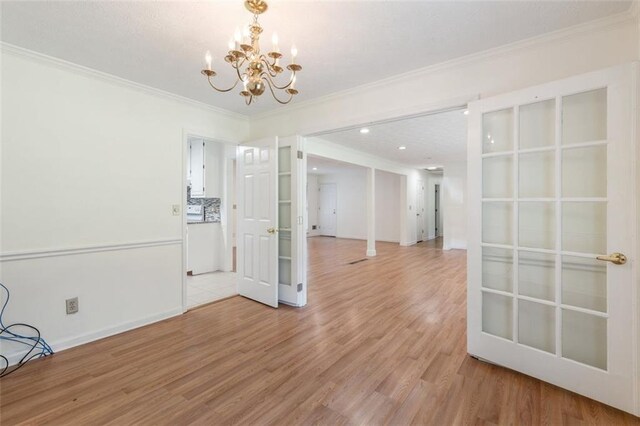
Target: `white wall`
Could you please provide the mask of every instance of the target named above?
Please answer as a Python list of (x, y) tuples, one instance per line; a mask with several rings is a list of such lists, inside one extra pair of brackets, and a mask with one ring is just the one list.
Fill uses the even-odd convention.
[[(11, 301), (5, 314), (7, 323), (24, 322), (37, 326), (56, 350), (182, 312), (182, 216), (172, 216), (172, 204), (182, 205), (184, 193), (184, 129), (218, 140), (241, 141), (247, 138), (248, 121), (240, 116), (221, 112), (59, 61), (2, 47), (2, 117), (0, 279), (11, 291)], [(65, 299), (79, 296), (79, 314), (65, 315)]]
[(402, 209), (400, 203), (400, 175), (377, 170), (375, 173), (375, 222), (376, 226), (375, 233), (376, 240), (381, 241), (396, 242), (400, 242), (400, 217)]
[(331, 183), (336, 185), (337, 198), (336, 203), (336, 237), (341, 238), (366, 239), (367, 235), (366, 220), (366, 169), (358, 167), (354, 167), (335, 173), (318, 175), (318, 185)]
[[(367, 239), (366, 204), (366, 169), (361, 167), (348, 167), (341, 171), (329, 174), (309, 175), (308, 182), (310, 191), (309, 206), (315, 204), (317, 211), (318, 199), (317, 189), (320, 184), (332, 183), (336, 184), (337, 194), (337, 219), (336, 234), (337, 238)], [(376, 190), (375, 194), (376, 204), (375, 208), (376, 224), (375, 236), (377, 241), (400, 242), (400, 175), (377, 170), (375, 181)], [(316, 188), (315, 192), (311, 192), (312, 187)], [(319, 233), (310, 233), (310, 235), (319, 235)], [(310, 217), (309, 224), (313, 223)]]
[(467, 168), (466, 161), (461, 162), (445, 164), (441, 188), (441, 202), (444, 206), (443, 225), (444, 230), (443, 249), (466, 249), (467, 245)]

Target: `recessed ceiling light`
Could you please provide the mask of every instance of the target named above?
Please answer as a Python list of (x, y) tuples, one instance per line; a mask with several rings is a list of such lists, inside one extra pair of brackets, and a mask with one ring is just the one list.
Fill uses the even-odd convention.
[(361, 134), (367, 134), (371, 131), (367, 128), (361, 128), (360, 131)]
[(433, 171), (438, 169), (438, 167), (433, 166), (431, 167), (427, 167), (427, 170)]
[(468, 110), (464, 110), (463, 114), (466, 115), (470, 114), (469, 113), (469, 111)]
[(398, 149), (401, 150), (405, 150), (406, 148), (406, 146), (399, 146)]
[(312, 170), (315, 171), (319, 169), (317, 167), (313, 167)]

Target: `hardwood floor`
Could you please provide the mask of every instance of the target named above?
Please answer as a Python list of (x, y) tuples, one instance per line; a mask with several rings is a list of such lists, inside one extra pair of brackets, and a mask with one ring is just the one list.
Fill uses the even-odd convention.
[(640, 424), (638, 418), (515, 372), (474, 360), (466, 354), (465, 315), (465, 251), (442, 252), (435, 241), (412, 247), (399, 247), (395, 244), (378, 243), (378, 256), (350, 266), (349, 262), (364, 258), (366, 242), (321, 237), (309, 239), (309, 306), (299, 309), (284, 306), (276, 310), (238, 296), (191, 311), (185, 315), (56, 354), (52, 358), (35, 361), (0, 382), (0, 420), (3, 425), (20, 423), (39, 424), (259, 424), (393, 424), (445, 425), (450, 424)]

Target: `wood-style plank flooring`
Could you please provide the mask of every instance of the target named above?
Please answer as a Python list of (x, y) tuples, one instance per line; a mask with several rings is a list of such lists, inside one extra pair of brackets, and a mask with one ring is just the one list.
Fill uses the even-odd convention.
[(56, 354), (50, 358), (36, 361), (0, 382), (1, 424), (150, 424), (203, 424), (207, 425), (248, 424), (295, 425), (299, 424), (436, 425), (461, 424), (640, 424), (637, 418), (518, 373), (474, 360), (466, 354), (465, 315), (465, 251), (442, 252), (435, 243), (423, 243), (413, 247), (399, 247), (395, 244), (378, 243), (378, 256), (350, 266), (349, 262), (364, 258), (366, 242), (319, 237), (310, 239), (309, 289), (308, 306), (300, 309), (284, 306), (276, 310), (238, 296), (191, 311), (185, 315)]

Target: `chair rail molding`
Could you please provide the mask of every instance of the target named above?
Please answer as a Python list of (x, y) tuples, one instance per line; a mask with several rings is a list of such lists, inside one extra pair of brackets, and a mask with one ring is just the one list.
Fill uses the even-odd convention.
[(179, 245), (183, 244), (183, 240), (179, 238), (174, 239), (163, 239), (143, 241), (137, 241), (117, 243), (81, 246), (62, 248), (41, 249), (33, 250), (28, 250), (0, 253), (0, 263), (5, 262), (40, 258), (51, 257), (75, 255), (110, 251), (127, 250), (154, 247), (172, 245)]

